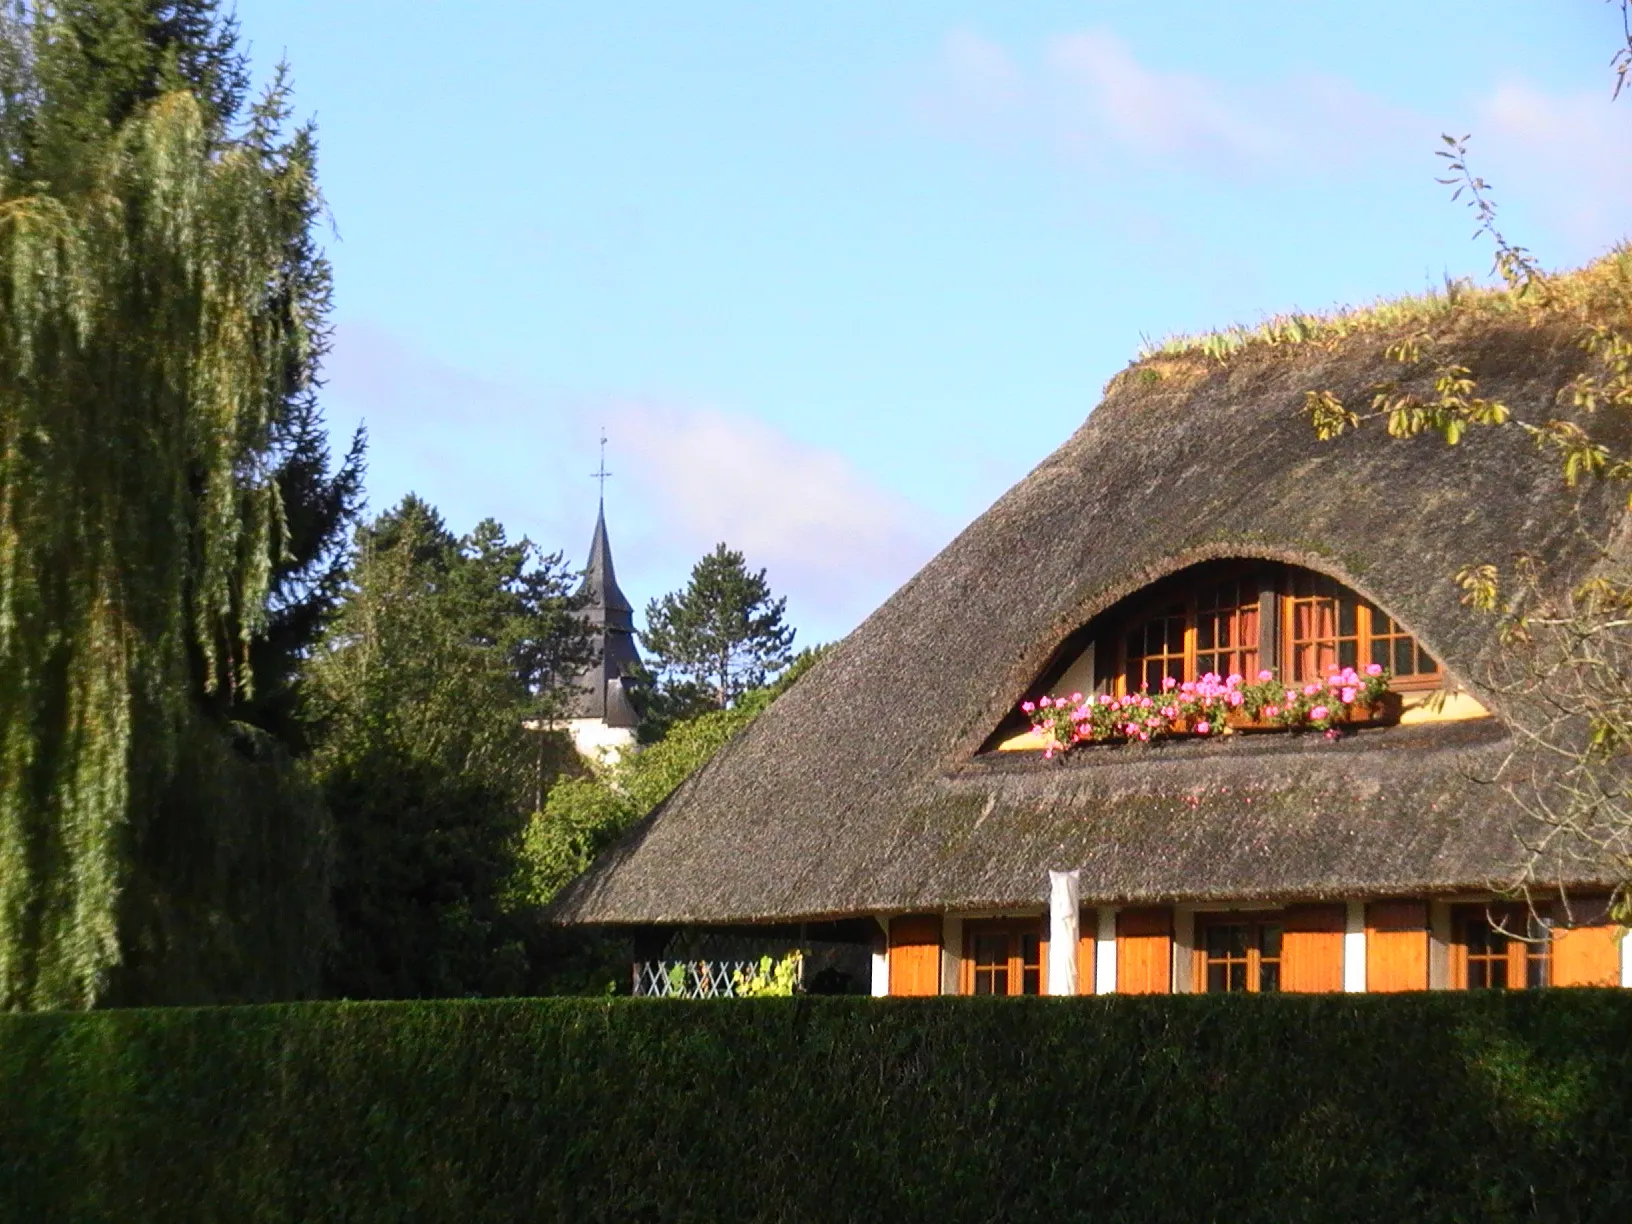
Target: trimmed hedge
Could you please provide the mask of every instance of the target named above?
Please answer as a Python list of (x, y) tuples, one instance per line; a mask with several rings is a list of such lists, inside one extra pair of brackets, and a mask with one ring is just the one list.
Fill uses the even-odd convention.
[(433, 1221), (1115, 1221), (1632, 1220), (1632, 992), (1574, 991), (1468, 995), (952, 1000), (793, 999), (707, 1003), (572, 999), (292, 1005), (0, 1017), (0, 1217), (6, 1220)]

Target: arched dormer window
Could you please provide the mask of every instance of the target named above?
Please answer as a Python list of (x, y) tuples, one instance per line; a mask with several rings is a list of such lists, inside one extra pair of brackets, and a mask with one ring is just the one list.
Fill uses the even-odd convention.
[(1119, 695), (1145, 686), (1158, 691), (1165, 677), (1191, 681), (1208, 672), (1252, 677), (1265, 667), (1290, 684), (1322, 679), (1332, 666), (1361, 668), (1374, 663), (1391, 672), (1398, 691), (1438, 688), (1442, 682), (1438, 663), (1388, 614), (1328, 577), (1284, 564), (1239, 562), (1199, 566), (1164, 581), (1109, 612), (1097, 625), (1096, 688)]
[[(1234, 560), (1203, 563), (1169, 576), (1119, 602), (1067, 637), (1039, 676), (985, 742), (982, 751), (1041, 749), (1048, 743), (1023, 706), (1049, 695), (1096, 694), (1119, 698), (1142, 689), (1160, 693), (1169, 677), (1179, 687), (1208, 673), (1242, 676), (1249, 685), (1266, 669), (1287, 686), (1324, 682), (1332, 668), (1365, 672), (1373, 665), (1388, 673), (1390, 689), (1400, 696), (1379, 707), (1367, 707), (1367, 721), (1440, 722), (1489, 717), (1489, 711), (1471, 695), (1449, 686), (1438, 662), (1390, 614), (1329, 577), (1278, 561)], [(1250, 728), (1267, 729), (1260, 718)]]

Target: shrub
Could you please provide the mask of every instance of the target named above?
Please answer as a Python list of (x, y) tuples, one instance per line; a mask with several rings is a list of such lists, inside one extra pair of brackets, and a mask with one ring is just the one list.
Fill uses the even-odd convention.
[(1632, 1110), (1632, 992), (1581, 990), (1487, 995), (875, 1000), (810, 997), (698, 1003), (551, 999), (325, 1004), (5, 1016), (0, 1031), (0, 1218), (20, 1220), (447, 1221), (1028, 1221), (1626, 1220), (1632, 1210), (1632, 1158), (1623, 1131)]

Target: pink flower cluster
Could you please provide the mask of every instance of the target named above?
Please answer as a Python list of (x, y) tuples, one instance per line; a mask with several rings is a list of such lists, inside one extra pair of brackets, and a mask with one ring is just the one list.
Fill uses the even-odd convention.
[(1084, 699), (1082, 694), (1023, 702), (1020, 709), (1030, 717), (1033, 728), (1043, 734), (1045, 758), (1079, 743), (1123, 740), (1145, 742), (1168, 735), (1183, 734), (1206, 736), (1224, 732), (1226, 715), (1244, 703), (1243, 676), (1233, 674), (1227, 678), (1209, 672), (1197, 680), (1181, 682), (1170, 676), (1164, 679), (1161, 689), (1153, 693), (1146, 687), (1119, 697), (1100, 695)]
[(1355, 718), (1355, 706), (1369, 707), (1386, 692), (1391, 677), (1381, 666), (1372, 663), (1361, 673), (1352, 668), (1331, 667), (1324, 681), (1284, 687), (1269, 670), (1259, 672), (1256, 681), (1249, 684), (1239, 673), (1224, 677), (1210, 672), (1191, 682), (1165, 677), (1158, 692), (1146, 688), (1120, 696), (1071, 694), (1022, 702), (1021, 708), (1043, 740), (1046, 759), (1082, 743), (1121, 741), (1145, 742), (1171, 735), (1211, 736), (1224, 732), (1231, 717), (1295, 728), (1315, 728), (1336, 739), (1338, 724)]
[(1311, 681), (1298, 686), (1283, 686), (1270, 671), (1259, 672), (1256, 683), (1246, 687), (1245, 710), (1253, 718), (1293, 728), (1313, 728), (1323, 731), (1329, 739), (1338, 737), (1337, 724), (1355, 720), (1357, 706), (1368, 708), (1377, 702), (1387, 690), (1391, 677), (1379, 664), (1372, 663), (1361, 671), (1348, 667), (1330, 666), (1323, 681)]

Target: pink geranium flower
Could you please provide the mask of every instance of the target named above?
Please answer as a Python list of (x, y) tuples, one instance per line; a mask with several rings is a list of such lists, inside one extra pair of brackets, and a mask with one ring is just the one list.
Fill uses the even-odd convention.
[(1024, 701), (1021, 706), (1022, 711), (1028, 714), (1035, 712), (1037, 706), (1035, 702), (1029, 701)]
[(1208, 721), (1202, 720), (1197, 723), (1195, 729), (1197, 733), (1204, 736), (1210, 733), (1211, 726)]
[(1375, 677), (1381, 674), (1384, 669), (1378, 664), (1374, 662), (1367, 665), (1365, 670), (1367, 675)]
[(1342, 700), (1345, 704), (1353, 703), (1356, 699), (1357, 695), (1357, 690), (1353, 687), (1344, 687), (1341, 691), (1340, 695)]
[(1312, 682), (1305, 685), (1303, 691), (1304, 696), (1315, 697), (1320, 691), (1320, 685)]
[(1326, 719), (1330, 713), (1329, 709), (1323, 705), (1317, 705), (1310, 710), (1310, 718), (1314, 721), (1318, 721)]
[(1257, 678), (1259, 682), (1267, 682), (1273, 680), (1274, 677), (1271, 671), (1266, 669), (1260, 671)]

